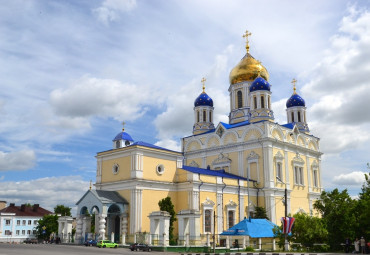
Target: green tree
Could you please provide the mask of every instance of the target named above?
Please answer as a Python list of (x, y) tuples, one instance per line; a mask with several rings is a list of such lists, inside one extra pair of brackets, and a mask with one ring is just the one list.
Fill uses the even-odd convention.
[(252, 218), (261, 219), (266, 219), (270, 220), (269, 219), (267, 215), (266, 210), (264, 207), (255, 207), (255, 216)]
[(56, 214), (60, 214), (62, 216), (71, 216), (71, 208), (67, 207), (63, 205), (57, 205), (54, 209), (54, 213)]
[(320, 200), (317, 200), (314, 204), (314, 208), (320, 212), (322, 216), (324, 222), (327, 227), (328, 235), (328, 242), (332, 250), (340, 250), (341, 248), (340, 244), (348, 237), (353, 240), (355, 236), (355, 231), (358, 223), (356, 219), (355, 211), (357, 203), (350, 197), (346, 189), (341, 192), (339, 192), (337, 188), (330, 192), (323, 191), (320, 197)]
[[(58, 229), (58, 224), (57, 219), (58, 221), (58, 216), (56, 215), (44, 215), (43, 218), (38, 221), (38, 225), (36, 227), (36, 234), (39, 240), (40, 239), (48, 239), (51, 233), (57, 233)], [(45, 233), (43, 232), (45, 229)]]
[(365, 174), (365, 181), (359, 194), (359, 198), (357, 203), (355, 212), (358, 224), (357, 231), (356, 230), (357, 236), (364, 236), (366, 240), (370, 240), (370, 186), (370, 172), (369, 174)]
[(177, 220), (176, 215), (173, 204), (170, 197), (166, 197), (158, 202), (159, 207), (161, 211), (165, 211), (169, 212), (171, 216), (170, 219), (169, 236), (170, 244), (174, 244), (175, 242), (173, 234), (174, 227), (173, 226), (175, 221)]

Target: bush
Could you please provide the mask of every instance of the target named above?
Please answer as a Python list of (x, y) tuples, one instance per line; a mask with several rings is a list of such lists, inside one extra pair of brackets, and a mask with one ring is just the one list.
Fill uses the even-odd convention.
[(248, 251), (246, 252), (251, 251), (249, 252), (254, 252), (254, 248), (253, 248), (250, 246), (249, 246), (245, 248), (245, 251)]

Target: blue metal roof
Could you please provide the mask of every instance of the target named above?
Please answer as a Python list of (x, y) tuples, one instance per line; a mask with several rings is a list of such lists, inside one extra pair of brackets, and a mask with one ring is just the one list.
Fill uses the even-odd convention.
[[(200, 174), (214, 176), (222, 177), (226, 178), (242, 180), (246, 180), (248, 181), (248, 178), (243, 177), (225, 172), (225, 170), (215, 170), (199, 168), (195, 167), (187, 166), (184, 165), (182, 168), (183, 169), (190, 172)], [(253, 180), (249, 179), (251, 181), (256, 181), (254, 180)]]
[(295, 123), (286, 123), (288, 124), (281, 125), (281, 126), (291, 129), (293, 129), (295, 125)]
[(251, 123), (247, 120), (247, 121), (240, 122), (235, 124), (229, 124), (221, 122), (220, 122), (222, 125), (223, 126), (227, 129), (229, 129), (241, 126), (248, 125)]
[(253, 81), (249, 89), (250, 91), (251, 92), (261, 90), (265, 90), (270, 91), (270, 85), (266, 80), (259, 76)]
[(270, 238), (274, 237), (273, 228), (277, 225), (266, 219), (256, 219), (248, 218), (250, 219), (245, 219), (227, 230), (221, 233), (221, 235), (240, 236), (249, 236), (252, 238)]
[(132, 141), (132, 142), (134, 141), (128, 133), (124, 132), (119, 132), (121, 133), (117, 134), (113, 140), (114, 141), (123, 140)]
[(208, 96), (205, 92), (202, 92), (196, 99), (194, 103), (195, 108), (197, 106), (209, 106), (213, 107), (213, 102), (212, 98)]
[(286, 107), (288, 108), (298, 106), (303, 106), (303, 107), (305, 106), (305, 102), (303, 98), (297, 94), (293, 94), (287, 101), (286, 103)]
[(139, 142), (136, 142), (130, 145), (131, 146), (137, 145), (141, 146), (146, 147), (157, 149), (165, 150), (167, 151), (178, 152), (176, 151), (171, 150), (158, 146), (148, 143), (141, 141), (137, 141)]

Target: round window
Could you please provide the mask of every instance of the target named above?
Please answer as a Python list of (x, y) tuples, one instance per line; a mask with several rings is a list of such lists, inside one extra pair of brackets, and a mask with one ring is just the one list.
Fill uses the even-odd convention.
[(113, 174), (117, 174), (119, 171), (119, 165), (118, 164), (114, 164), (112, 170)]
[(164, 166), (161, 164), (157, 166), (156, 169), (157, 173), (161, 175), (162, 174), (164, 173)]

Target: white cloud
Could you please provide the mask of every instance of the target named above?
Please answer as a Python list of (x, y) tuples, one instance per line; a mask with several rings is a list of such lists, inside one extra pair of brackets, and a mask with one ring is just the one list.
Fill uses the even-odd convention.
[(352, 172), (347, 174), (341, 174), (337, 176), (334, 176), (333, 183), (339, 185), (348, 186), (346, 185), (353, 186), (360, 186), (364, 183), (365, 179), (365, 175), (364, 177), (365, 172), (357, 171)]
[(179, 140), (164, 139), (154, 144), (157, 146), (158, 146), (171, 150), (180, 152), (181, 150), (181, 148)]
[(36, 160), (36, 156), (34, 151), (30, 150), (24, 150), (22, 151), (10, 152), (8, 153), (0, 151), (0, 171), (24, 170), (30, 169), (31, 168), (35, 166)]
[(98, 16), (97, 17), (100, 21), (107, 25), (110, 22), (115, 21), (119, 18), (120, 14), (131, 11), (132, 10), (136, 7), (136, 0), (105, 0), (100, 7), (97, 8), (93, 10), (93, 13)]
[(147, 103), (148, 95), (146, 90), (135, 85), (120, 82), (116, 80), (92, 78), (90, 77), (83, 77), (74, 84), (67, 88), (61, 89), (57, 89), (51, 92), (50, 97), (50, 103), (56, 113), (64, 118), (57, 120), (67, 127), (74, 127), (79, 126), (84, 122), (84, 118), (93, 116), (108, 117), (112, 117), (118, 120), (122, 120), (128, 118), (134, 120), (143, 115), (147, 109), (142, 106)]
[(14, 203), (18, 204), (29, 203), (34, 204), (36, 203), (45, 208), (52, 211), (57, 204), (61, 204), (75, 209), (75, 204), (89, 188), (89, 182), (85, 181), (84, 182), (80, 176), (63, 176), (61, 177), (49, 177), (31, 180), (30, 181), (10, 182), (2, 182), (0, 186), (0, 197), (9, 203)]

